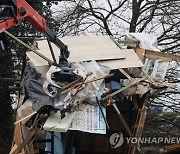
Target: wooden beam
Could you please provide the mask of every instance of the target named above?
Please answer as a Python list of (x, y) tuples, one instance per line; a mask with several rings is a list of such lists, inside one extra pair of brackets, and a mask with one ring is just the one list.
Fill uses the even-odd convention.
[(141, 68), (142, 73), (146, 75), (151, 83), (155, 86), (157, 86), (157, 85), (154, 80), (153, 80), (151, 76), (147, 75), (149, 74), (147, 73)]
[[(111, 106), (113, 106), (115, 110), (118, 115), (118, 116), (125, 128), (127, 132), (130, 137), (133, 137), (133, 135), (128, 125), (122, 115), (117, 106), (115, 102), (111, 104), (113, 105)], [(112, 98), (111, 97), (111, 99), (112, 99)]]
[(180, 56), (169, 53), (164, 53), (155, 51), (147, 50), (146, 49), (145, 56), (145, 57), (149, 58), (162, 60), (165, 61), (176, 61), (180, 62)]
[[(143, 130), (147, 114), (147, 102), (148, 98), (146, 97), (145, 97), (142, 108), (139, 109), (136, 121), (135, 126), (133, 133), (133, 137), (138, 138), (140, 138), (142, 135)], [(128, 154), (135, 154), (138, 149), (139, 149), (140, 145), (138, 144), (132, 144), (129, 149)]]
[(176, 88), (176, 85), (172, 83), (162, 82), (156, 82), (157, 85), (166, 87), (174, 89)]
[(15, 125), (31, 117), (38, 112), (34, 112), (29, 115), (15, 122), (14, 125)]
[[(135, 51), (140, 60), (143, 62), (145, 53), (145, 49), (140, 48), (136, 48)], [(136, 68), (136, 67), (132, 69), (132, 76), (135, 77), (139, 77), (139, 76), (141, 72), (138, 68)]]
[(129, 88), (144, 80), (145, 80), (149, 77), (145, 76), (141, 78), (137, 80), (136, 80), (133, 82), (124, 87), (123, 87), (120, 89), (116, 91), (101, 99), (101, 101), (108, 99), (110, 97), (112, 97), (116, 95)]
[(12, 154), (19, 154), (17, 153), (21, 152), (22, 149), (25, 148), (26, 145), (28, 144), (35, 134), (35, 131), (34, 130), (30, 132), (29, 137), (28, 135), (26, 139), (25, 137), (25, 139), (19, 146), (14, 149), (15, 150), (10, 153)]
[(19, 78), (6, 78), (0, 77), (0, 81), (1, 80), (14, 81), (21, 81), (21, 79)]
[[(156, 85), (157, 86), (163, 86), (169, 88), (175, 89), (176, 88), (176, 84), (165, 82), (156, 81), (154, 82)], [(153, 85), (155, 84), (152, 84), (153, 83), (149, 81), (145, 81)]]
[(62, 90), (62, 94), (63, 94), (69, 91), (82, 84), (86, 84), (100, 80), (111, 77), (115, 74), (113, 73), (100, 77), (95, 78), (82, 82), (80, 82), (76, 84), (72, 85), (73, 86), (63, 91)]
[(140, 60), (143, 60), (146, 50), (141, 48), (136, 48), (135, 51)]
[(163, 153), (169, 152), (173, 150), (178, 149), (180, 148), (180, 143), (176, 143), (178, 144), (174, 144), (166, 146), (160, 149), (160, 152)]
[(13, 35), (4, 29), (2, 29), (1, 32), (3, 32), (7, 34), (7, 35), (11, 37), (18, 42), (33, 52), (45, 60), (51, 65), (53, 65), (53, 61), (51, 60), (50, 59), (39, 52), (33, 49), (28, 45), (24, 42)]
[(129, 44), (134, 44), (139, 45), (140, 41), (136, 40), (120, 40), (116, 42), (120, 43)]
[(133, 82), (135, 80), (125, 71), (123, 70), (125, 69), (119, 68), (119, 70), (123, 75), (127, 77), (127, 79), (128, 79)]

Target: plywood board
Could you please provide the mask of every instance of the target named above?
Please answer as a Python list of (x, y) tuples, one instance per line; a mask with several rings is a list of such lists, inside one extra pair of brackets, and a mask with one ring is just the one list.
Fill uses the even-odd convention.
[[(78, 36), (74, 37), (66, 37), (61, 39), (66, 45), (67, 43), (70, 53), (70, 57), (68, 58), (69, 62), (85, 61), (92, 60), (97, 60), (99, 64), (101, 64), (109, 67), (113, 69), (121, 68), (134, 67), (142, 67), (143, 65), (136, 54), (135, 54), (134, 50), (130, 49), (119, 49), (109, 36)], [(52, 60), (52, 57), (46, 40), (42, 40), (44, 41), (38, 41), (38, 46), (40, 50), (38, 50), (40, 53)], [(48, 63), (44, 60), (32, 52), (27, 52), (27, 56), (28, 56), (35, 66), (39, 66), (48, 65)], [(53, 44), (52, 45), (54, 50), (55, 56), (57, 61), (59, 61), (59, 57), (60, 53), (59, 49)]]
[(66, 116), (62, 119), (60, 117), (60, 113), (58, 112), (54, 113), (51, 113), (44, 125), (44, 127), (43, 125), (44, 130), (49, 131), (67, 132), (68, 129), (72, 121), (73, 120), (76, 113), (77, 112), (67, 113), (66, 112)]
[[(69, 61), (75, 61), (98, 60), (112, 58), (110, 59), (117, 58), (123, 58), (122, 56), (118, 54), (119, 50), (119, 49), (110, 38), (109, 36), (75, 36), (73, 37), (68, 37), (60, 38), (67, 46), (68, 44), (68, 49), (71, 53), (69, 59)], [(50, 54), (48, 45), (46, 40), (42, 40), (44, 41), (38, 41), (38, 46), (40, 50), (43, 54), (45, 52), (46, 54), (48, 50), (49, 55)], [(59, 51), (59, 48), (52, 43), (53, 50), (55, 51), (55, 55), (58, 62)], [(52, 56), (48, 56), (49, 58)]]

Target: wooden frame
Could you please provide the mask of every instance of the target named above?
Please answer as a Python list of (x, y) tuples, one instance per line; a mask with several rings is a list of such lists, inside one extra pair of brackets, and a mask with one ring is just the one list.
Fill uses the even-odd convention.
[[(145, 62), (145, 66), (143, 67), (143, 71), (147, 73), (152, 79), (160, 81), (164, 80), (166, 74), (169, 67), (169, 61), (165, 61), (154, 59), (152, 59), (146, 58)], [(160, 66), (163, 65), (164, 65), (164, 67)]]

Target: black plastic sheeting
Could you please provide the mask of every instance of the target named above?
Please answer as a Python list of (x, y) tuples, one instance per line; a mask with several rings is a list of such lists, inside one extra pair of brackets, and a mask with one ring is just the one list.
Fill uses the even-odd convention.
[(41, 106), (48, 105), (54, 106), (54, 99), (49, 96), (44, 92), (43, 88), (43, 84), (41, 80), (40, 81), (40, 76), (36, 70), (33, 66), (30, 66), (33, 64), (27, 63), (26, 67), (25, 68), (22, 83), (25, 88), (26, 92), (28, 96), (32, 101), (33, 102), (32, 106), (36, 111), (39, 110), (40, 107), (39, 104), (40, 103), (43, 105)]

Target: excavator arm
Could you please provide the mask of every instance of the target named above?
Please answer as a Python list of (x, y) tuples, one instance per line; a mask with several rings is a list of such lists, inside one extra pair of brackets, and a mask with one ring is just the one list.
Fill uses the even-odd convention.
[(3, 30), (6, 30), (14, 26), (18, 25), (19, 22), (23, 19), (24, 19), (31, 23), (34, 28), (38, 31), (44, 33), (48, 40), (52, 42), (60, 49), (59, 64), (60, 71), (56, 73), (54, 73), (53, 78), (56, 82), (71, 82), (77, 79), (79, 77), (74, 73), (72, 68), (70, 68), (67, 58), (69, 57), (70, 52), (68, 51), (68, 47), (62, 41), (58, 39), (56, 34), (47, 26), (45, 19), (24, 0), (1, 0), (0, 3), (0, 32), (3, 32)]
[(47, 26), (46, 21), (39, 13), (35, 10), (24, 0), (1, 0), (0, 5), (0, 17), (3, 17), (4, 14), (8, 14), (11, 16), (0, 20), (0, 31), (6, 30), (14, 26), (18, 25), (19, 22), (23, 19), (24, 19), (31, 23), (34, 28), (35, 29), (40, 32), (44, 33), (48, 40), (49, 40), (55, 44), (60, 50), (61, 54), (60, 55), (60, 60), (64, 62), (65, 61), (67, 61), (67, 59), (69, 56), (70, 52), (69, 52), (67, 47), (62, 41), (58, 39), (56, 34)]

